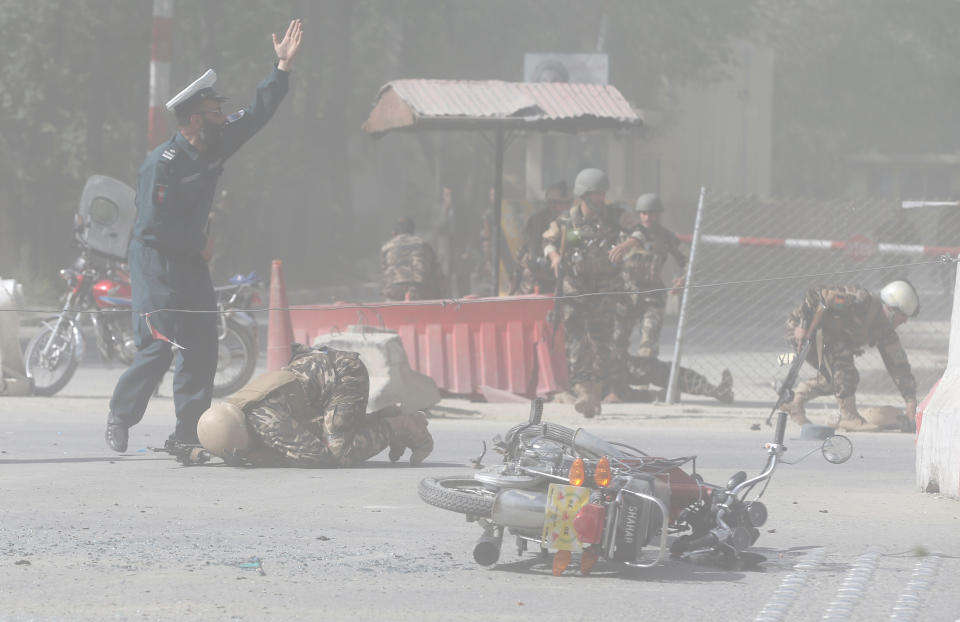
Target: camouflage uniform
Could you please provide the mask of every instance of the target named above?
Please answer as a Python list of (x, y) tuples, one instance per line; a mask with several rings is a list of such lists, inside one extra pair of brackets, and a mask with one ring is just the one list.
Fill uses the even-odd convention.
[(648, 229), (640, 226), (631, 234), (642, 243), (628, 252), (624, 259), (623, 270), (624, 285), (626, 290), (635, 292), (660, 291), (644, 294), (639, 293), (618, 298), (614, 336), (614, 369), (612, 389), (619, 394), (626, 389), (627, 358), (632, 334), (638, 319), (641, 327), (641, 339), (637, 356), (655, 359), (659, 356), (659, 344), (666, 298), (665, 286), (662, 280), (662, 271), (668, 255), (673, 256), (681, 268), (686, 265), (687, 259), (678, 249), (680, 243), (675, 234), (657, 224)]
[[(621, 291), (622, 283), (619, 267), (610, 262), (608, 254), (617, 245), (622, 231), (620, 221), (623, 211), (619, 206), (606, 205), (601, 209), (595, 208), (589, 218), (584, 216), (578, 203), (552, 222), (543, 236), (544, 241), (562, 255), (562, 274), (561, 293), (566, 296)], [(613, 340), (616, 300), (616, 296), (587, 296), (563, 301), (563, 317), (570, 384), (575, 395), (592, 394), (597, 405), (600, 399), (599, 393), (611, 367), (613, 356)]]
[(367, 370), (357, 353), (321, 348), (315, 349), (297, 345), (290, 363), (282, 371), (291, 373), (299, 386), (282, 387), (269, 393), (267, 397), (243, 407), (249, 427), (263, 445), (272, 450), (266, 458), (255, 461), (260, 465), (320, 467), (338, 467), (355, 465), (379, 453), (389, 445), (391, 438), (390, 427), (381, 413), (366, 413), (369, 385)]
[(408, 293), (410, 300), (432, 299), (443, 296), (443, 273), (432, 247), (417, 235), (403, 233), (394, 236), (381, 249), (381, 263), (383, 274), (383, 296), (388, 300), (405, 300)]
[(798, 347), (794, 332), (798, 326), (808, 327), (817, 309), (822, 305), (826, 308), (816, 335), (808, 335), (813, 340), (806, 361), (818, 370), (817, 378), (799, 384), (795, 390), (795, 398), (787, 409), (798, 422), (805, 422), (805, 402), (820, 396), (833, 394), (837, 399), (842, 419), (861, 420), (856, 408), (855, 395), (860, 376), (854, 364), (854, 357), (863, 353), (864, 347), (876, 345), (887, 370), (905, 401), (916, 401), (916, 383), (906, 354), (895, 330), (884, 311), (881, 301), (870, 294), (866, 289), (856, 286), (841, 286), (809, 289), (801, 305), (792, 311), (785, 325), (786, 339), (794, 348)]
[(510, 295), (523, 294), (532, 294), (538, 290), (541, 294), (553, 293), (556, 289), (556, 279), (549, 262), (543, 255), (543, 234), (549, 227), (554, 217), (554, 212), (547, 207), (529, 217), (524, 227), (524, 243), (519, 250), (517, 257), (517, 269), (511, 284)]
[[(732, 389), (733, 381), (732, 374), (724, 369), (720, 385), (713, 385), (702, 375), (688, 368), (680, 367), (678, 371), (677, 389), (682, 393), (709, 396), (725, 403), (732, 403), (734, 395)], [(627, 355), (626, 359), (627, 379), (626, 385), (643, 385), (652, 384), (665, 389), (669, 383), (671, 364), (656, 358)], [(640, 402), (652, 401), (653, 395), (648, 391), (638, 391), (626, 386), (620, 388), (617, 394), (621, 399), (630, 399)], [(663, 394), (656, 396), (663, 398)]]

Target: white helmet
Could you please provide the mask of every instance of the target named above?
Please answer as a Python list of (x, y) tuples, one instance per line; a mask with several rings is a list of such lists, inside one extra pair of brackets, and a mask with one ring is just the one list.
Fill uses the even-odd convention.
[(880, 293), (881, 301), (889, 307), (900, 311), (909, 317), (915, 317), (919, 312), (919, 297), (914, 287), (908, 282), (904, 280), (896, 280), (889, 283), (882, 288)]
[(219, 402), (211, 406), (201, 417), (197, 425), (197, 435), (204, 448), (214, 454), (222, 458), (229, 458), (240, 452), (248, 450), (250, 446), (250, 435), (246, 425), (246, 419), (242, 410), (234, 404), (229, 402)]

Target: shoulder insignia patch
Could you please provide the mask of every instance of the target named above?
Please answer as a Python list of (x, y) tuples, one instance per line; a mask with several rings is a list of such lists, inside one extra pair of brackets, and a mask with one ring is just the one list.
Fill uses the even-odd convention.
[(245, 116), (245, 109), (240, 109), (227, 117), (226, 122), (227, 124), (235, 122), (239, 120)]
[(161, 159), (169, 161), (172, 161), (176, 155), (177, 151), (176, 148), (171, 147), (163, 151), (161, 155)]

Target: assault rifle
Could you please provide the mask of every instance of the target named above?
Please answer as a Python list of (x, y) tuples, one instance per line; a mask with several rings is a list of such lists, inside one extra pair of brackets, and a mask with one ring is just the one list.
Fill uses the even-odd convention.
[(814, 315), (804, 337), (800, 342), (798, 352), (793, 360), (786, 376), (778, 391), (778, 398), (766, 421), (766, 426), (772, 426), (772, 416), (781, 409), (783, 405), (791, 402), (794, 398), (794, 389), (801, 369), (809, 353), (812, 339), (819, 327), (823, 314), (826, 308), (822, 303)]
[(149, 448), (155, 452), (161, 452), (166, 453), (172, 456), (181, 464), (185, 466), (199, 465), (210, 461), (213, 455), (198, 444), (183, 443), (172, 439), (167, 439), (162, 448)]

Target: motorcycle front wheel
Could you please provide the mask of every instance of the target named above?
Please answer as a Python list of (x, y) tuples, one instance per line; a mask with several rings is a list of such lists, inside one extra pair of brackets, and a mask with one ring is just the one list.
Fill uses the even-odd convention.
[(223, 338), (218, 341), (218, 358), (217, 369), (214, 380), (213, 396), (218, 398), (228, 396), (243, 387), (251, 378), (255, 370), (257, 359), (256, 341), (249, 330), (235, 321), (227, 318)]
[(25, 373), (33, 379), (33, 395), (42, 396), (51, 396), (57, 393), (70, 381), (76, 370), (78, 364), (75, 341), (69, 327), (62, 327), (55, 336), (51, 327), (45, 327), (42, 331), (31, 339), (24, 354)]
[(418, 494), (423, 501), (429, 504), (442, 509), (478, 517), (490, 518), (498, 488), (484, 483), (469, 477), (462, 476), (429, 477), (422, 479), (418, 487)]

